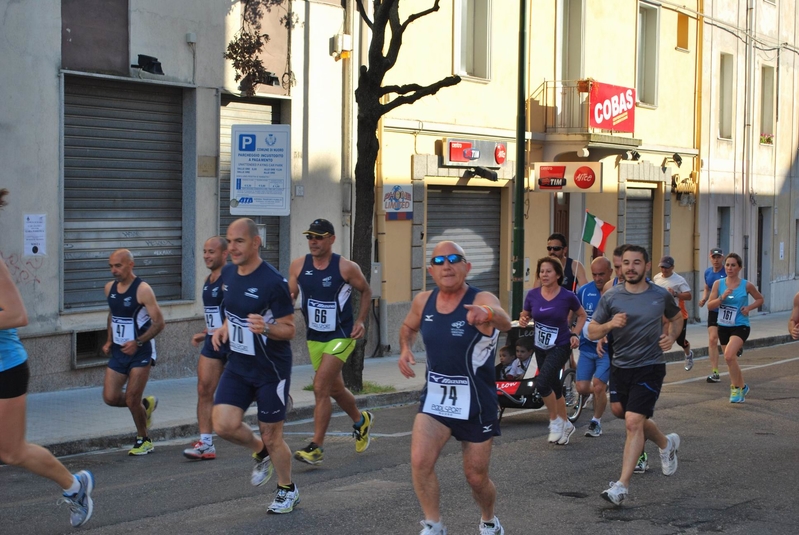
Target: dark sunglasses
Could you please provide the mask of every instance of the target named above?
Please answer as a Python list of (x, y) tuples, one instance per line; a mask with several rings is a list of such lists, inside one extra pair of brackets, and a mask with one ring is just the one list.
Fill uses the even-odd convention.
[(451, 254), (447, 255), (441, 255), (432, 257), (431, 261), (431, 265), (440, 266), (444, 265), (445, 261), (447, 261), (451, 264), (454, 264), (466, 261), (465, 256), (458, 254)]
[(560, 251), (565, 248), (562, 246), (547, 246), (546, 249), (551, 252), (554, 251)]
[(328, 236), (323, 236), (310, 234), (306, 234), (306, 238), (308, 241), (313, 240), (321, 240), (327, 237)]

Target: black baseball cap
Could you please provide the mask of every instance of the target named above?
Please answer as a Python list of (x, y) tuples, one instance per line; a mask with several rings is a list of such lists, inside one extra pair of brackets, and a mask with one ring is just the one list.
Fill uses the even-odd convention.
[(721, 248), (712, 248), (710, 251), (710, 255), (713, 256), (723, 256), (723, 252)]
[(334, 226), (328, 220), (322, 219), (315, 219), (310, 225), (308, 230), (303, 232), (303, 234), (311, 234), (323, 237), (335, 235)]
[(660, 259), (659, 266), (660, 267), (673, 268), (675, 264), (673, 257), (669, 256), (664, 256)]

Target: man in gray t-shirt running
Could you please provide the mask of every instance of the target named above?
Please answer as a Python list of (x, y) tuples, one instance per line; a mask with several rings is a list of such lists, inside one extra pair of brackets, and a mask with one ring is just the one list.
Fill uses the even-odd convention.
[[(663, 352), (671, 349), (682, 328), (683, 318), (679, 308), (666, 290), (646, 280), (646, 272), (651, 268), (648, 253), (643, 247), (631, 245), (625, 250), (622, 257), (622, 269), (624, 282), (607, 291), (600, 300), (588, 328), (588, 337), (593, 340), (598, 340), (613, 331), (613, 358), (611, 362), (610, 393), (611, 408), (614, 415), (625, 420), (627, 433), (620, 479), (601, 494), (603, 498), (618, 506), (627, 496), (631, 477), (646, 439), (655, 443), (659, 446), (663, 474), (669, 476), (676, 471), (680, 437), (676, 434), (664, 435), (651, 419), (666, 373)], [(669, 323), (668, 334), (663, 334), (664, 317)]]

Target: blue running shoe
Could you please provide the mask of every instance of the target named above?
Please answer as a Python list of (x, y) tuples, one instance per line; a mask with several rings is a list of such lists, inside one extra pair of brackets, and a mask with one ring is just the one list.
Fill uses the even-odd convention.
[(742, 394), (745, 398), (746, 395), (748, 395), (750, 389), (749, 388), (747, 384), (745, 384), (742, 390)]
[(64, 495), (58, 502), (58, 504), (68, 504), (70, 511), (70, 522), (73, 527), (78, 527), (83, 525), (91, 518), (93, 511), (93, 502), (91, 495), (94, 485), (94, 478), (92, 473), (86, 470), (82, 470), (74, 475), (80, 483), (80, 488), (78, 492), (72, 495)]
[(731, 386), (730, 403), (744, 403), (745, 399), (742, 388)]

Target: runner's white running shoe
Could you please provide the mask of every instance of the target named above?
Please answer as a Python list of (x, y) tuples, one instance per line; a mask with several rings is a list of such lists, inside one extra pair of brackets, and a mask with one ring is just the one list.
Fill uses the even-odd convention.
[(680, 444), (680, 438), (677, 434), (673, 433), (667, 435), (668, 443), (666, 450), (660, 450), (660, 454), (662, 466), (662, 473), (667, 476), (673, 475), (676, 471), (678, 466), (677, 454)]
[(628, 488), (619, 481), (610, 483), (610, 487), (601, 493), (601, 497), (615, 505), (620, 505), (628, 495)]

